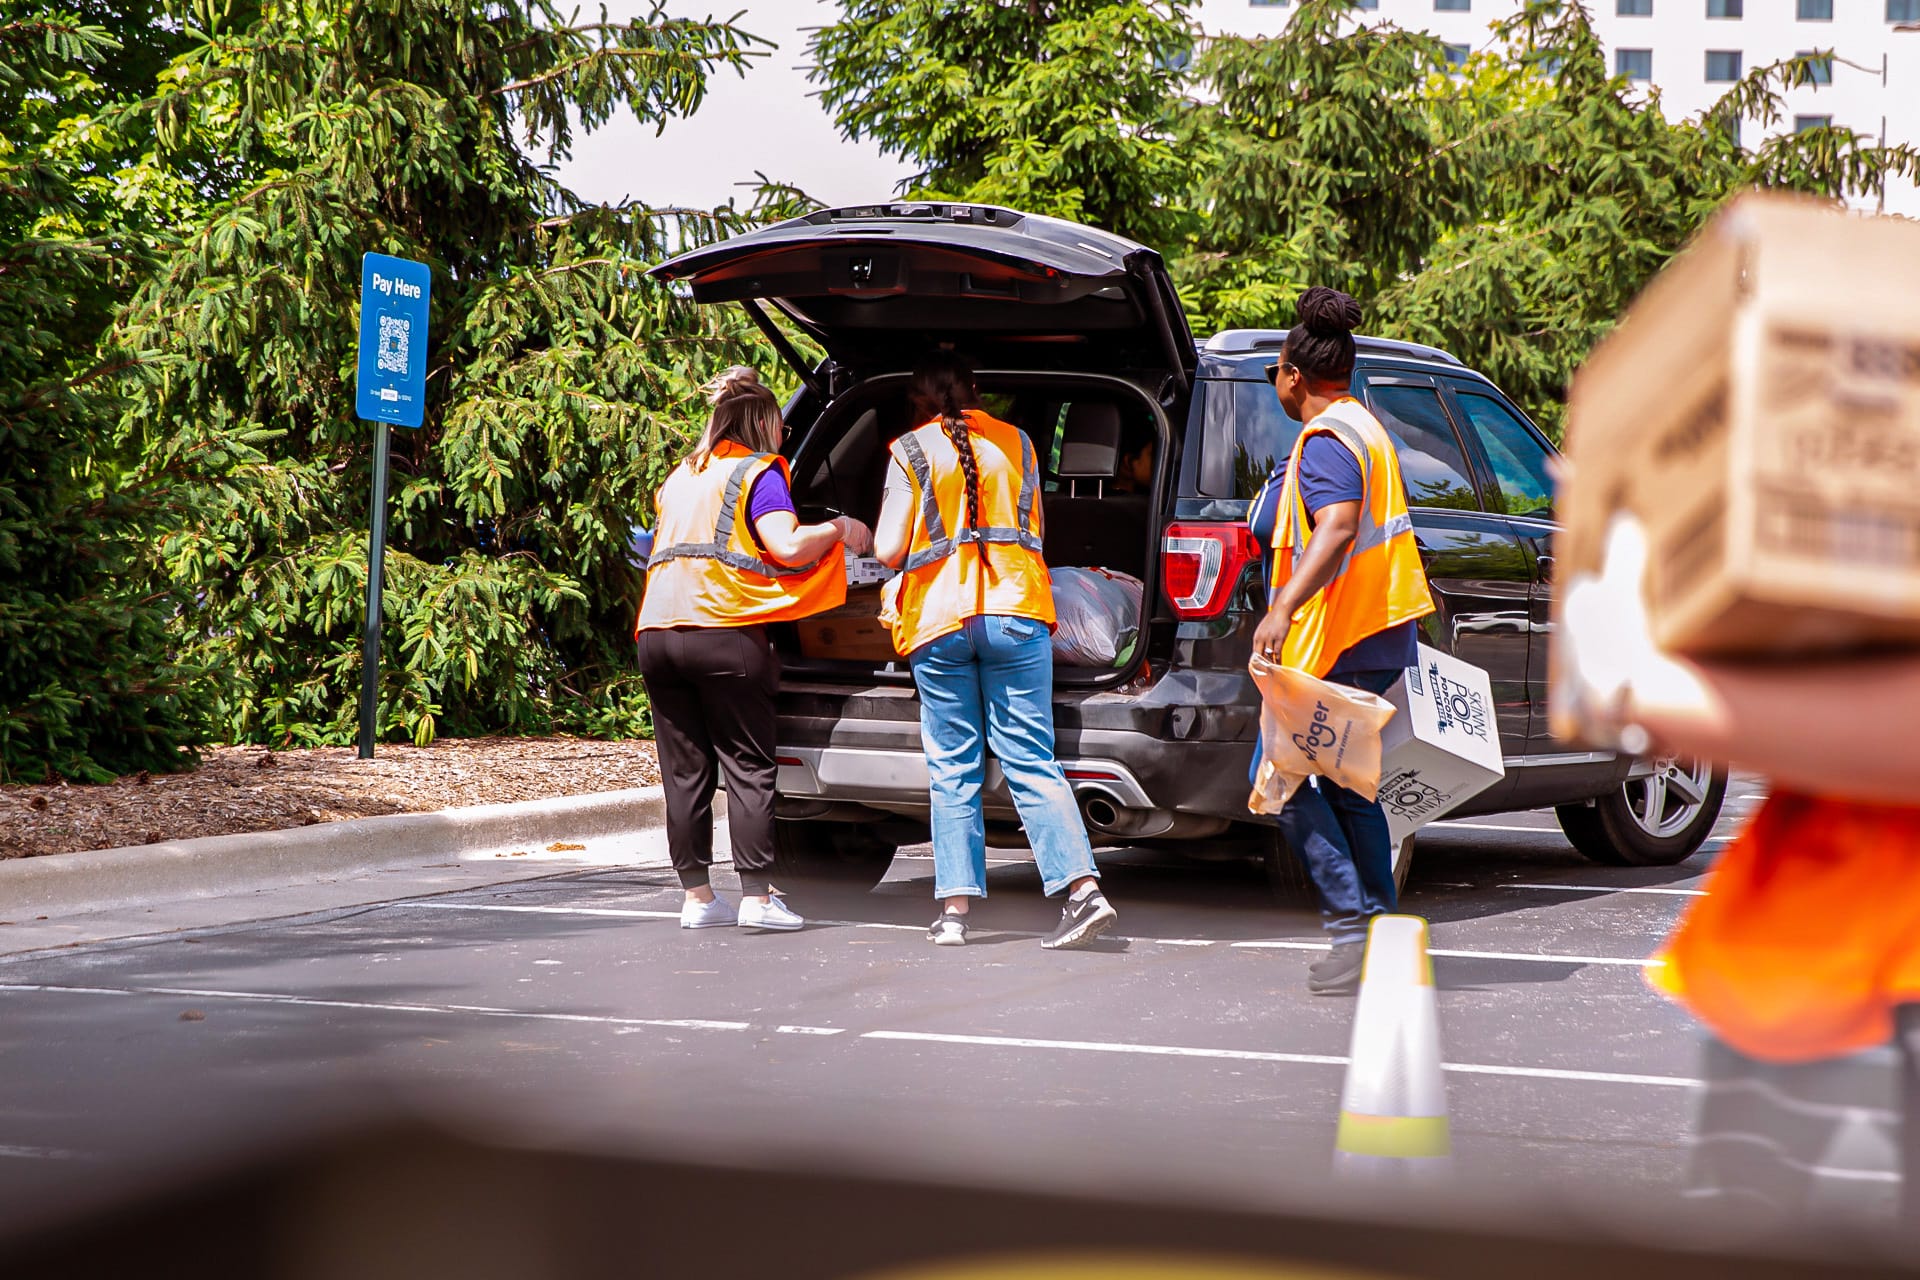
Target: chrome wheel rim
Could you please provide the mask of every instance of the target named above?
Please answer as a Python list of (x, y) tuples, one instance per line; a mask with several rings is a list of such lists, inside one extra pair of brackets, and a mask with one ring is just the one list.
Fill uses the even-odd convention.
[(1708, 762), (1682, 757), (1666, 757), (1652, 761), (1652, 772), (1645, 776), (1630, 779), (1623, 786), (1624, 801), (1634, 822), (1646, 834), (1657, 839), (1672, 838), (1687, 829), (1702, 813), (1712, 782), (1713, 768)]

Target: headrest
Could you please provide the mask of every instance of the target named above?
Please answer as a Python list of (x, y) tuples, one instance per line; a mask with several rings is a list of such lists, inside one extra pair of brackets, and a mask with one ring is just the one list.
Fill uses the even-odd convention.
[(1069, 409), (1063, 429), (1059, 464), (1055, 474), (1062, 478), (1087, 478), (1110, 479), (1117, 475), (1122, 423), (1120, 408), (1112, 402), (1075, 402)]

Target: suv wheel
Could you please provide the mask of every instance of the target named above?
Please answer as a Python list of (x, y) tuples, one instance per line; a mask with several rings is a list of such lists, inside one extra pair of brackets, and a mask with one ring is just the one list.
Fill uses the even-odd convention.
[(872, 824), (853, 822), (776, 820), (774, 828), (775, 857), (774, 880), (781, 885), (789, 881), (823, 883), (868, 890), (878, 884), (890, 867), (898, 846), (875, 831)]
[(1662, 866), (1680, 863), (1700, 848), (1717, 822), (1727, 788), (1727, 775), (1707, 762), (1685, 757), (1668, 757), (1654, 761), (1651, 774), (1629, 779), (1617, 790), (1590, 803), (1562, 805), (1555, 810), (1559, 825), (1577, 851), (1595, 863), (1624, 866)]
[[(1317, 906), (1316, 894), (1303, 862), (1296, 856), (1283, 837), (1276, 830), (1269, 838), (1264, 858), (1271, 891), (1277, 904), (1284, 907)], [(1409, 834), (1396, 847), (1393, 854), (1393, 875), (1396, 897), (1403, 891), (1409, 875), (1415, 846), (1415, 835)]]

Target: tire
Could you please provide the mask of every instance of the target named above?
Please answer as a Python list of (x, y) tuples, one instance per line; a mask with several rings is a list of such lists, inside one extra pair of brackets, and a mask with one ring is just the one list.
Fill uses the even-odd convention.
[[(1268, 839), (1264, 857), (1270, 890), (1277, 905), (1288, 908), (1317, 907), (1317, 894), (1303, 864), (1277, 830)], [(1396, 896), (1402, 893), (1408, 878), (1414, 852), (1415, 836), (1411, 834), (1402, 840), (1393, 855), (1393, 874)]]
[(898, 846), (872, 829), (871, 824), (853, 822), (776, 820), (774, 832), (775, 852), (774, 880), (779, 884), (818, 884), (866, 891), (878, 884), (888, 871)]
[(1653, 774), (1633, 779), (1591, 803), (1560, 805), (1555, 810), (1560, 827), (1578, 852), (1597, 864), (1617, 866), (1665, 866), (1680, 863), (1697, 851), (1709, 836), (1719, 816), (1727, 788), (1727, 775), (1704, 762), (1680, 756), (1653, 761)]

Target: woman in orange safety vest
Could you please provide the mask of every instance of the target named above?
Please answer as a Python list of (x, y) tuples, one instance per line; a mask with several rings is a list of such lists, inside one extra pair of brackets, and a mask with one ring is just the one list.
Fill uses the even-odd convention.
[[(824, 524), (800, 525), (792, 499), (786, 461), (777, 453), (785, 430), (778, 401), (751, 368), (735, 366), (708, 386), (713, 415), (699, 444), (673, 471), (656, 498), (657, 519), (645, 593), (635, 628), (639, 663), (651, 706), (665, 797), (670, 856), (686, 895), (680, 916), (683, 929), (728, 925), (777, 930), (799, 929), (805, 921), (771, 892), (775, 766), (775, 702), (780, 667), (768, 637), (767, 624), (804, 617), (843, 604), (847, 585), (842, 543), (859, 555), (871, 547), (868, 529), (844, 515)], [(731, 844), (742, 896), (737, 912), (711, 890), (712, 807), (718, 769), (725, 771)]]
[(985, 896), (985, 833), (981, 794), (988, 747), (1006, 777), (1048, 895), (1068, 894), (1060, 923), (1041, 944), (1050, 949), (1085, 947), (1118, 918), (1102, 892), (1074, 795), (1054, 754), (1051, 633), (1056, 615), (1043, 555), (1039, 468), (1027, 435), (981, 410), (970, 365), (949, 352), (922, 361), (909, 388), (918, 428), (894, 441), (883, 507), (874, 538), (877, 558), (902, 571), (889, 585), (884, 615), (898, 651), (908, 656), (920, 698), (924, 747), (929, 767), (936, 896), (944, 907), (928, 932), (935, 945), (965, 944), (970, 898)]
[[(1680, 660), (1657, 650), (1641, 590), (1647, 563), (1646, 534), (1635, 519), (1621, 514), (1609, 528), (1603, 569), (1565, 584), (1563, 624), (1556, 633), (1552, 690), (1556, 715), (1577, 724), (1584, 740), (1640, 753), (1681, 754), (1727, 762), (1766, 774), (1774, 786), (1759, 813), (1711, 870), (1706, 895), (1696, 900), (1648, 971), (1649, 981), (1701, 1019), (1721, 1043), (1710, 1055), (1710, 1076), (1738, 1080), (1738, 1132), (1704, 1131), (1695, 1156), (1695, 1192), (1773, 1200), (1830, 1195), (1819, 1115), (1859, 1124), (1867, 1098), (1835, 1099), (1833, 1067), (1847, 1056), (1894, 1042), (1900, 1047), (1902, 1126), (1895, 1117), (1881, 1128), (1903, 1132), (1904, 1218), (1909, 1229), (1920, 1230), (1920, 739), (1920, 654), (1746, 664)], [(1703, 1117), (1715, 1118), (1713, 1079)]]
[[(1298, 320), (1269, 374), (1283, 410), (1304, 424), (1291, 452), (1274, 522), (1274, 564), (1269, 612), (1255, 631), (1254, 650), (1268, 660), (1373, 693), (1385, 693), (1417, 659), (1417, 620), (1434, 610), (1416, 544), (1395, 446), (1382, 424), (1350, 392), (1360, 311), (1353, 297), (1329, 288), (1313, 287), (1298, 298)], [(1397, 910), (1389, 829), (1381, 804), (1320, 777), (1296, 792), (1278, 816), (1283, 835), (1314, 881), (1331, 950), (1309, 969), (1309, 989), (1320, 995), (1345, 995), (1357, 989), (1371, 918)]]

